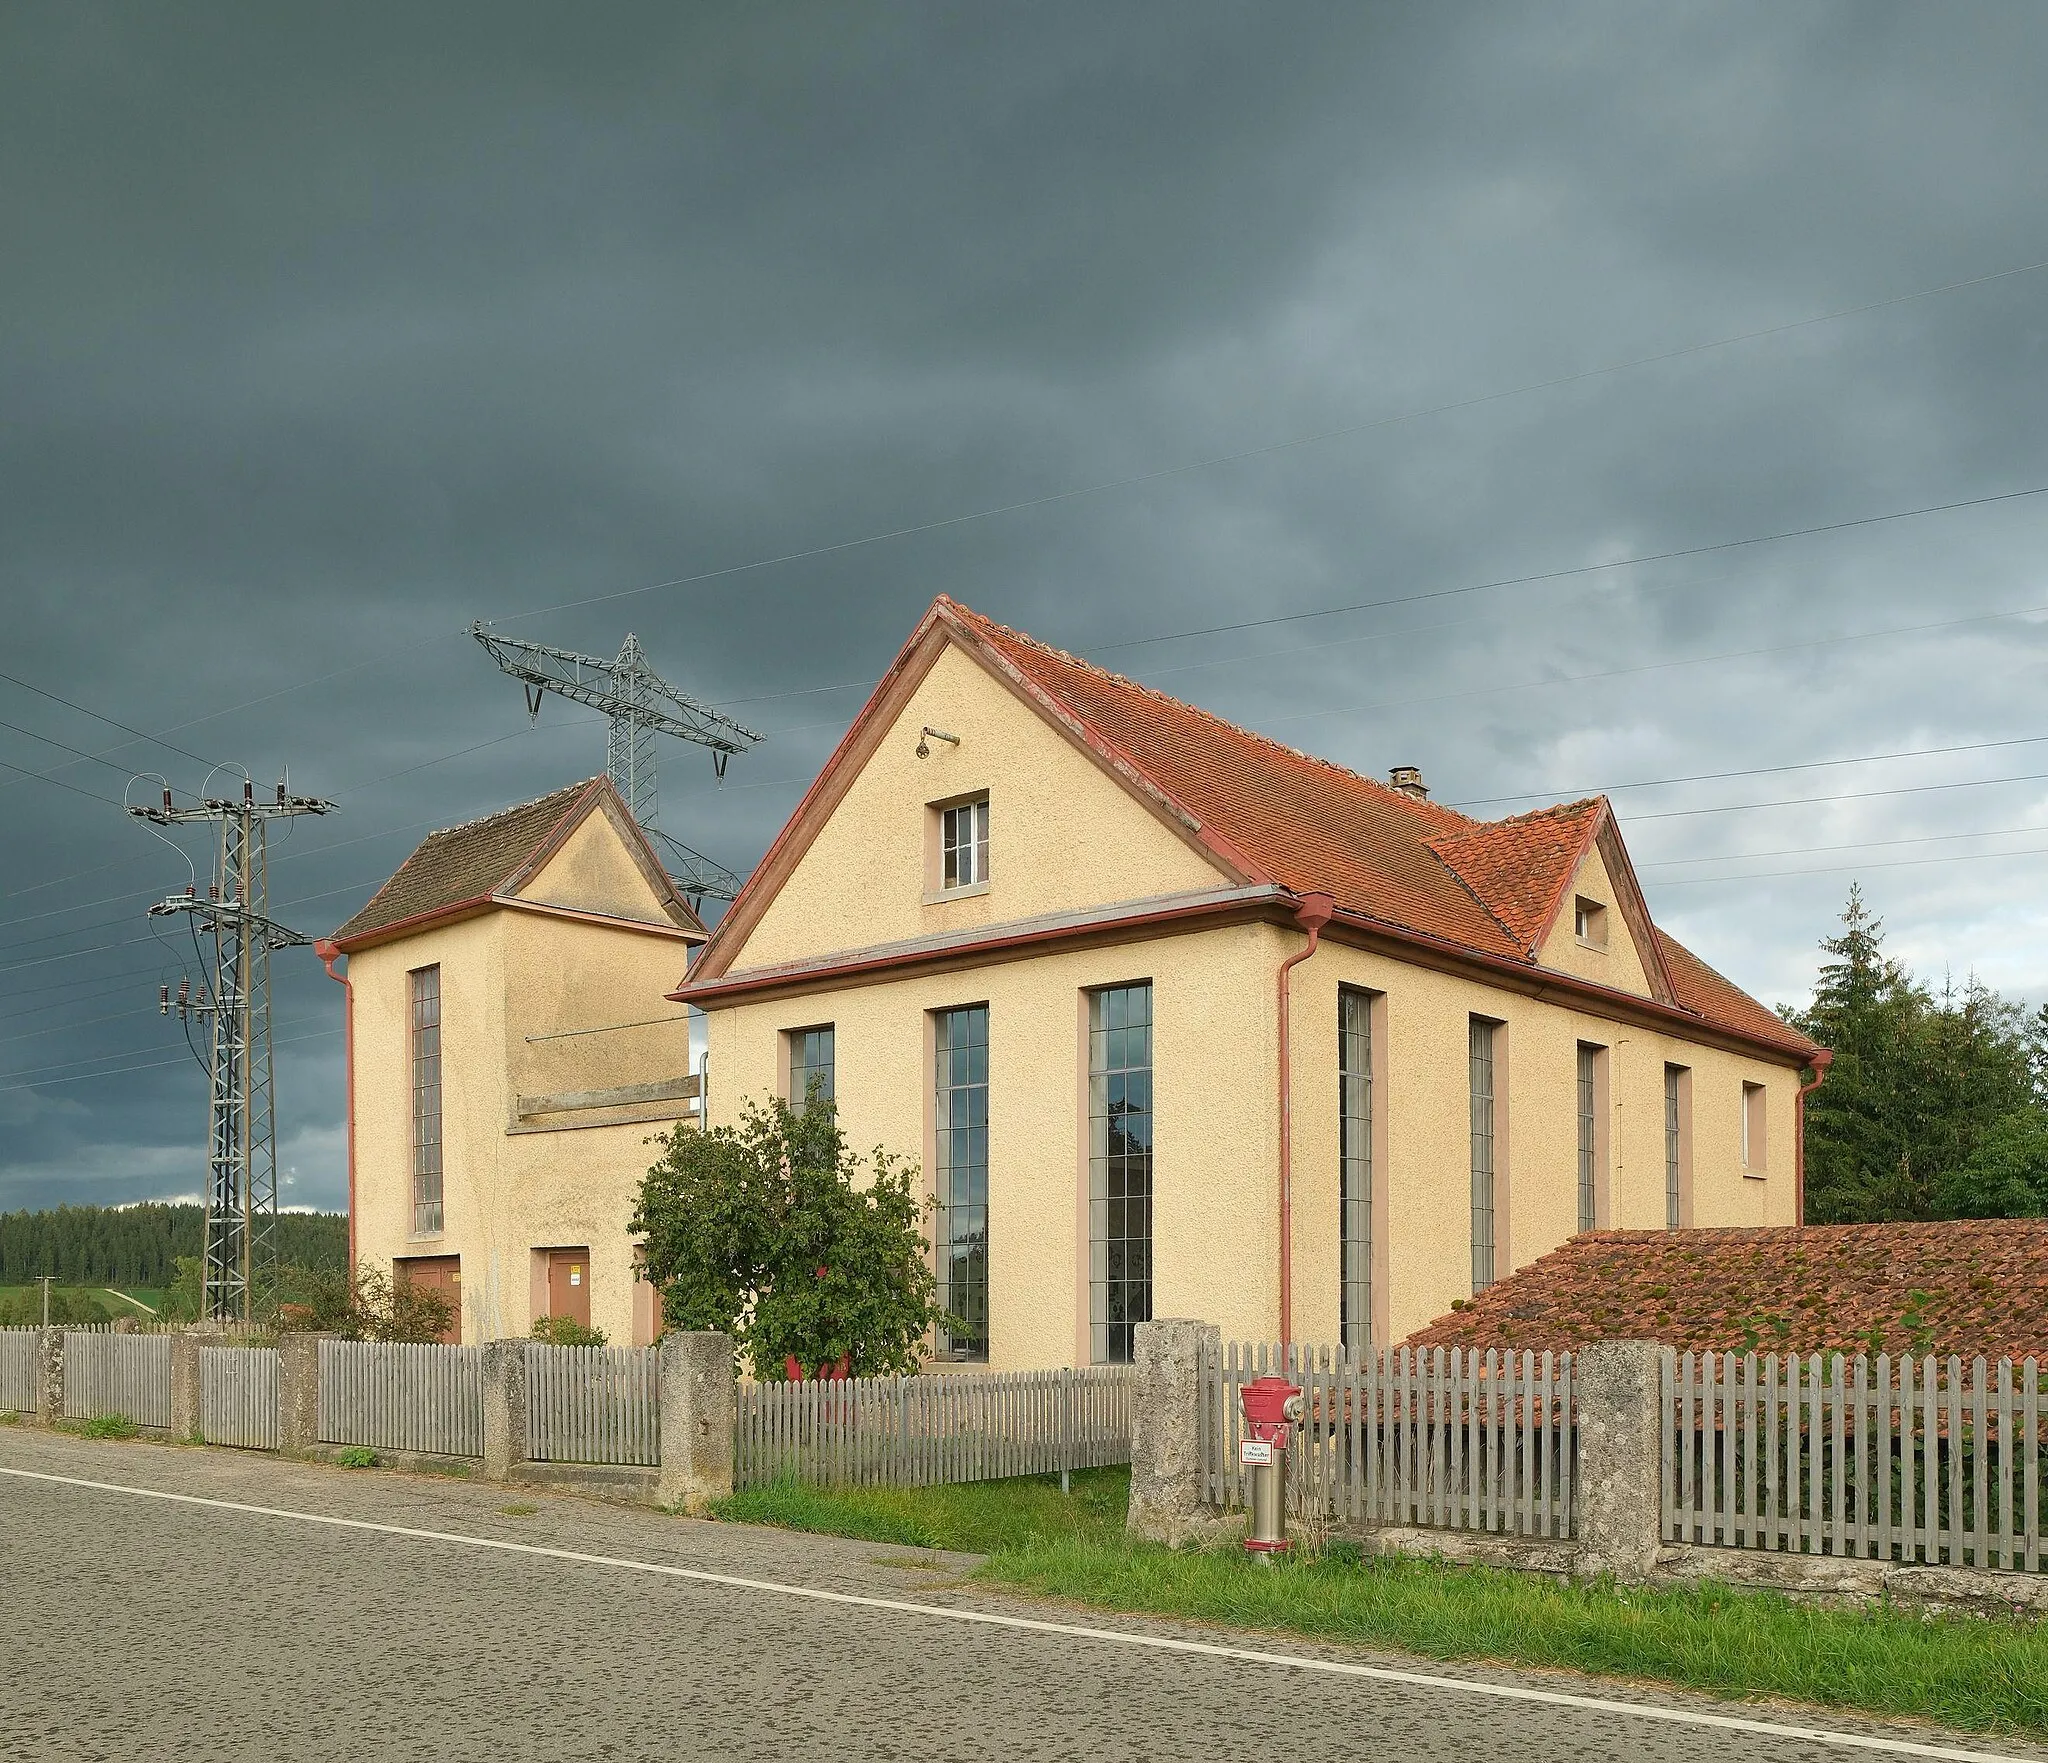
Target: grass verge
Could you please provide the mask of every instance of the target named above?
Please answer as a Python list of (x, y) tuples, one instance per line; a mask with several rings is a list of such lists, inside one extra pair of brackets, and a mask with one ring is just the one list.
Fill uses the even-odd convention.
[(2021, 1620), (1929, 1616), (1905, 1607), (1835, 1608), (1714, 1584), (1655, 1590), (1559, 1584), (1524, 1574), (1362, 1554), (1340, 1543), (1319, 1557), (1266, 1568), (1234, 1550), (1176, 1551), (1132, 1542), (1073, 1539), (1041, 1541), (997, 1553), (980, 1572), (988, 1580), (1082, 1603), (1393, 1649), (1434, 1659), (1480, 1659), (1666, 1682), (1733, 1698), (1763, 1696), (1925, 1719), (1962, 1729), (2048, 1733), (2048, 1627)]
[(1273, 1568), (1253, 1563), (1235, 1548), (1175, 1551), (1127, 1540), (1123, 1528), (1128, 1473), (1104, 1469), (1074, 1475), (1071, 1497), (1051, 1477), (922, 1489), (820, 1489), (787, 1480), (734, 1495), (714, 1508), (720, 1517), (914, 1547), (961, 1550), (990, 1556), (977, 1577), (996, 1584), (1094, 1606), (1388, 1649), (1440, 1660), (1483, 1660), (1669, 1683), (1730, 1698), (1773, 1697), (1981, 1730), (2048, 1734), (2048, 1623), (1929, 1615), (1908, 1607), (1833, 1608), (1710, 1583), (1665, 1591), (1565, 1585), (1526, 1574), (1365, 1555), (1346, 1543)]
[(1112, 1539), (1122, 1533), (1128, 1490), (1127, 1469), (1074, 1471), (1069, 1495), (1061, 1493), (1057, 1475), (916, 1489), (865, 1487), (821, 1489), (787, 1479), (737, 1493), (713, 1505), (715, 1517), (906, 1546), (989, 1554), (1055, 1540)]

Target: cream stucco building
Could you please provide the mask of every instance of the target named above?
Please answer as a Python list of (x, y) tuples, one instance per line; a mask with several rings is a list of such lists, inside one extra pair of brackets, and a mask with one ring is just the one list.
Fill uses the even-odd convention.
[(1654, 927), (1604, 798), (1488, 824), (1431, 802), (1411, 772), (1383, 785), (1263, 739), (1020, 636), (944, 598), (935, 603), (671, 999), (708, 1011), (709, 1123), (731, 1123), (746, 1097), (829, 1092), (852, 1144), (917, 1155), (936, 1198), (935, 1254), (958, 1328), (937, 1351), (1009, 1369), (1126, 1358), (1134, 1324), (1152, 1315), (1202, 1316), (1232, 1336), (1390, 1342), (1585, 1228), (1797, 1222), (1801, 1087), (1828, 1057)]
[(602, 1328), (614, 1344), (646, 1343), (658, 1329), (652, 1289), (637, 1277), (628, 1227), (641, 1177), (659, 1152), (650, 1137), (695, 1116), (687, 1013), (663, 1002), (663, 987), (704, 933), (607, 778), (599, 778), (429, 837), (375, 896), (318, 949), (330, 968), (347, 955), (351, 1242), (354, 1259), (445, 1290), (458, 1301), (461, 1337), (472, 1342), (525, 1333), (538, 1315), (566, 1315)]

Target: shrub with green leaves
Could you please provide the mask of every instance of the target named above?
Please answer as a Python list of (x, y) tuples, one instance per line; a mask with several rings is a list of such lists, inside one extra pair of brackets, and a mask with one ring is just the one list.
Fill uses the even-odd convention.
[(604, 1346), (608, 1339), (603, 1330), (568, 1317), (544, 1315), (534, 1320), (530, 1332), (532, 1340), (558, 1346)]
[(349, 1468), (375, 1468), (378, 1464), (378, 1456), (372, 1448), (358, 1445), (346, 1447), (336, 1454), (336, 1462), (341, 1466)]
[(846, 1359), (854, 1376), (916, 1372), (921, 1342), (941, 1318), (927, 1242), (919, 1227), (930, 1204), (915, 1192), (916, 1164), (877, 1148), (866, 1162), (848, 1150), (831, 1103), (815, 1098), (800, 1112), (773, 1098), (744, 1104), (740, 1125), (703, 1132), (680, 1128), (659, 1140), (666, 1152), (645, 1178), (631, 1230), (645, 1235), (645, 1274), (660, 1291), (666, 1325), (672, 1329), (721, 1331), (734, 1337), (759, 1380), (783, 1379), (786, 1357), (809, 1369)]

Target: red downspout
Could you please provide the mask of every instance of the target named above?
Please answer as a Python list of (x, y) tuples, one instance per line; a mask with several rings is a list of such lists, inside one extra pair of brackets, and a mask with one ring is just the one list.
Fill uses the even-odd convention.
[(1829, 1073), (1834, 1055), (1832, 1049), (1817, 1049), (1810, 1062), (1814, 1075), (1812, 1082), (1801, 1086), (1796, 1097), (1795, 1136), (1795, 1200), (1798, 1224), (1806, 1223), (1806, 1149), (1805, 1145), (1806, 1097), (1821, 1086)]
[(1333, 915), (1336, 903), (1332, 895), (1313, 891), (1299, 897), (1295, 904), (1296, 918), (1307, 934), (1306, 946), (1282, 962), (1277, 973), (1279, 1118), (1279, 1311), (1280, 1339), (1284, 1344), (1293, 1340), (1291, 1298), (1292, 1205), (1291, 1200), (1291, 1078), (1290, 971), (1316, 953), (1321, 931)]
[(343, 986), (345, 995), (344, 1049), (345, 1066), (348, 1216), (348, 1269), (352, 1279), (356, 1266), (356, 1150), (353, 1048), (353, 983), (345, 976), (335, 972), (334, 964), (343, 953), (333, 940), (321, 940), (315, 943), (315, 955), (321, 960), (329, 977)]

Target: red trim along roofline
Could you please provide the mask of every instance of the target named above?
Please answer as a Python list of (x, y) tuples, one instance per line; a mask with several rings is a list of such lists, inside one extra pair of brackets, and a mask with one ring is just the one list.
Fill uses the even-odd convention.
[(874, 741), (931, 669), (948, 643), (960, 649), (1139, 799), (1158, 818), (1240, 885), (1272, 885), (1273, 878), (1146, 774), (1122, 749), (1035, 683), (987, 643), (948, 595), (937, 596), (850, 726), (712, 934), (697, 967), (709, 982), (727, 973), (732, 954), (741, 947), (859, 770), (848, 766), (863, 747)]
[[(884, 974), (1022, 958), (1050, 945), (1091, 940), (1126, 940), (1160, 925), (1198, 931), (1240, 917), (1299, 929), (1295, 898), (1277, 886), (1181, 904), (907, 948), (902, 945), (854, 954), (843, 960), (751, 970), (736, 975), (686, 979), (664, 997), (710, 1010), (745, 1000), (846, 988)], [(1379, 948), (1395, 958), (1480, 980), (1544, 1001), (1569, 1001), (1605, 1019), (1630, 1021), (1699, 1044), (1712, 1045), (1803, 1070), (1820, 1050), (1788, 1030), (1784, 1040), (1760, 1036), (1665, 1002), (1518, 960), (1476, 952), (1454, 942), (1339, 907), (1324, 932), (1326, 939)]]

